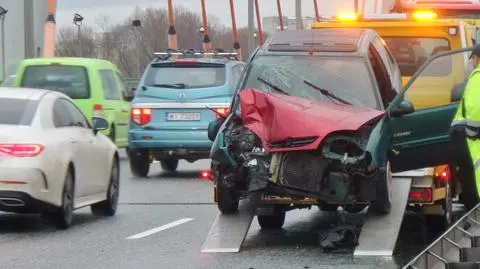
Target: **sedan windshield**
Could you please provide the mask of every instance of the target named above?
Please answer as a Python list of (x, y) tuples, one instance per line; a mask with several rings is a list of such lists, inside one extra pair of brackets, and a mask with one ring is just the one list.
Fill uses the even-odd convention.
[[(339, 104), (350, 104), (363, 107), (378, 108), (378, 104), (371, 78), (366, 62), (362, 58), (346, 57), (323, 57), (301, 56), (260, 56), (253, 61), (245, 82), (242, 88), (254, 88), (266, 91), (278, 92), (272, 85), (283, 90), (285, 94), (298, 97), (315, 100), (327, 101)], [(332, 95), (336, 97), (332, 99)]]

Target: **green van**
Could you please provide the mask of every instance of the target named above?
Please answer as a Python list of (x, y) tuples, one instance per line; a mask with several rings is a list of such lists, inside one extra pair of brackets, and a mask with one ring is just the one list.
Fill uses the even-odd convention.
[(89, 120), (94, 116), (101, 116), (108, 120), (110, 128), (101, 132), (110, 137), (120, 149), (128, 146), (128, 135), (127, 137), (129, 119), (130, 103), (133, 97), (131, 90), (125, 88), (122, 76), (118, 68), (112, 63), (105, 60), (89, 58), (61, 57), (53, 57), (51, 58), (38, 58), (26, 59), (21, 62), (12, 87), (23, 87), (45, 89), (61, 92), (72, 98), (74, 102), (82, 111)]

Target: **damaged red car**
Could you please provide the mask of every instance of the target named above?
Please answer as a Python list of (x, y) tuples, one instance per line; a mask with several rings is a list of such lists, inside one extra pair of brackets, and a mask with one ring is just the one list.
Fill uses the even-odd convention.
[[(400, 123), (403, 116), (414, 113), (413, 105), (399, 95), (401, 75), (397, 64), (376, 32), (366, 29), (324, 29), (313, 31), (289, 31), (281, 32), (271, 38), (253, 54), (242, 75), (229, 115), (210, 123), (208, 130), (209, 139), (214, 141), (210, 154), (213, 181), (215, 185), (215, 200), (220, 211), (225, 214), (237, 212), (240, 200), (255, 192), (265, 196), (281, 196), (296, 200), (311, 199), (324, 210), (336, 210), (339, 205), (349, 212), (358, 212), (368, 206), (377, 214), (389, 214), (391, 206), (391, 169), (388, 156), (393, 132), (399, 130), (390, 130), (387, 136), (384, 131), (391, 126), (384, 125), (386, 112)], [(306, 206), (299, 203), (273, 204), (270, 213), (257, 216), (261, 228), (279, 228), (284, 224), (286, 210)], [(386, 108), (395, 103), (391, 111)], [(411, 166), (404, 169), (420, 168)]]

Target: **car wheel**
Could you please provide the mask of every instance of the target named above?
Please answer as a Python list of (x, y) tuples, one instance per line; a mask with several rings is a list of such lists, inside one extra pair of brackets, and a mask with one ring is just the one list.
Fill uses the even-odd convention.
[(257, 216), (258, 223), (262, 229), (267, 230), (281, 229), (284, 224), (286, 215), (286, 211), (281, 207), (276, 206), (274, 210), (274, 214), (272, 215), (261, 215)]
[(112, 166), (108, 188), (107, 195), (107, 200), (92, 205), (91, 210), (94, 215), (107, 216), (111, 216), (115, 215), (118, 206), (119, 192), (120, 180), (120, 176), (119, 163), (117, 158), (115, 156)]
[(177, 171), (176, 170), (178, 166), (179, 160), (177, 159), (165, 159), (160, 161), (161, 162), (161, 166), (163, 170), (171, 172)]
[(392, 185), (392, 174), (390, 168), (390, 163), (388, 162), (385, 170), (379, 172), (377, 176), (376, 189), (376, 197), (370, 206), (373, 212), (381, 215), (385, 215), (389, 213), (391, 209), (392, 193), (391, 187)]
[(72, 223), (73, 218), (74, 196), (74, 188), (73, 173), (72, 169), (68, 169), (65, 180), (62, 192), (62, 205), (58, 210), (56, 214), (56, 223), (58, 227), (62, 229), (66, 229), (70, 227)]
[(453, 208), (452, 193), (451, 183), (448, 181), (446, 181), (445, 186), (445, 199), (444, 199), (435, 204), (440, 204), (444, 213), (443, 215), (429, 215), (425, 216), (426, 225), (429, 230), (437, 231), (441, 232), (445, 230), (452, 224), (453, 220), (452, 212)]
[(150, 162), (149, 158), (148, 153), (141, 151), (133, 150), (129, 150), (130, 154), (129, 155), (129, 159), (130, 167), (132, 174), (136, 177), (145, 177), (148, 175), (150, 166)]
[(219, 210), (220, 210), (222, 214), (232, 214), (238, 211), (239, 205), (239, 200), (237, 199), (233, 189), (227, 187), (222, 185), (223, 184), (217, 184), (216, 188), (215, 188), (217, 200), (217, 206)]

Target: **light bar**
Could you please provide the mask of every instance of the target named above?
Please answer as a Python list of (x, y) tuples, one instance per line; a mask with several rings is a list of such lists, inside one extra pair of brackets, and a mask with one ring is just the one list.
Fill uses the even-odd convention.
[(397, 13), (385, 14), (369, 13), (371, 14), (367, 14), (363, 15), (363, 19), (369, 19), (373, 20), (378, 19), (378, 20), (393, 19), (407, 19), (408, 17), (406, 13)]
[(154, 52), (153, 54), (158, 56), (171, 55), (218, 55), (223, 56), (232, 55), (236, 55), (238, 54), (234, 52), (230, 53), (220, 52), (222, 53), (214, 53), (208, 52), (202, 53), (198, 52), (192, 53), (171, 52)]
[(214, 52), (208, 52), (200, 51), (193, 49), (190, 49), (186, 50), (168, 50), (165, 52), (154, 52), (153, 55), (157, 56), (161, 56), (190, 55), (194, 55), (198, 56), (200, 55), (225, 56), (231, 56), (238, 55), (238, 53), (234, 52), (222, 52), (218, 51)]

